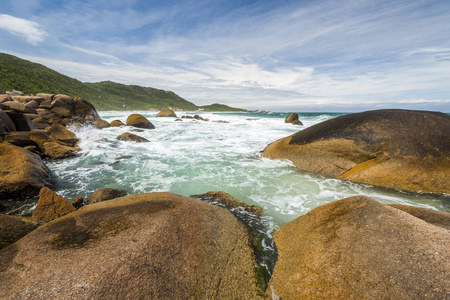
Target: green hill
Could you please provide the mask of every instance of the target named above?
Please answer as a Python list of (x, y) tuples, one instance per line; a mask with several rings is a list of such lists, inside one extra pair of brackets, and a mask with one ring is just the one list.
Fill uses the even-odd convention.
[(198, 106), (186, 100), (172, 92), (153, 88), (134, 85), (126, 85), (108, 81), (93, 83), (84, 83), (76, 79), (61, 74), (40, 64), (34, 63), (8, 54), (0, 53), (0, 90), (4, 91), (11, 90), (18, 90), (27, 94), (48, 93), (57, 93), (66, 94), (75, 97), (80, 97), (90, 102), (99, 110), (138, 110), (161, 109), (168, 107), (177, 108), (184, 110), (194, 110), (203, 109), (206, 111), (246, 111), (224, 105), (215, 104), (206, 106)]

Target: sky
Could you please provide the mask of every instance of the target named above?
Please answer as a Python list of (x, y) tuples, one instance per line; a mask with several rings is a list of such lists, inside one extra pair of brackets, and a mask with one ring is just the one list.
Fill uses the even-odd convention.
[(42, 64), (61, 73), (85, 82), (95, 82), (109, 80), (126, 84), (135, 84), (173, 91), (187, 100), (199, 105), (222, 103), (240, 108), (291, 112), (350, 112), (386, 108), (419, 109), (450, 112), (450, 0), (418, 0), (296, 0), (249, 1), (229, 0), (166, 1), (142, 0), (2, 0), (0, 8), (0, 51)]

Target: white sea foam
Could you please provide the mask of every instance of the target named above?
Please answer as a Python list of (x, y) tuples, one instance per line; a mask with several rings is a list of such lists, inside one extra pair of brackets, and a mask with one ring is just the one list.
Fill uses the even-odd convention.
[[(128, 127), (113, 127), (101, 130), (90, 127), (75, 130), (77, 135), (81, 139), (80, 146), (83, 149), (77, 157), (48, 163), (58, 180), (56, 188), (57, 192), (68, 199), (72, 199), (77, 196), (87, 197), (97, 189), (107, 187), (123, 189), (130, 193), (140, 193), (160, 191), (167, 191), (188, 196), (216, 190), (226, 191), (240, 200), (263, 207), (267, 221), (272, 230), (320, 205), (336, 200), (360, 194), (370, 196), (384, 203), (395, 203), (413, 205), (449, 211), (448, 196), (434, 196), (402, 192), (353, 183), (297, 171), (289, 161), (273, 160), (259, 157), (259, 153), (269, 143), (325, 120), (337, 116), (328, 114), (300, 114), (300, 118), (305, 126), (296, 126), (284, 123), (285, 114), (211, 113), (191, 113), (177, 112), (177, 116), (198, 114), (204, 118), (209, 118), (209, 122), (187, 119), (177, 122), (172, 118), (156, 118), (156, 112), (140, 112), (155, 125), (156, 129), (133, 133), (148, 139), (151, 143), (135, 143), (115, 140), (117, 136), (132, 129)], [(132, 112), (107, 112), (100, 115), (107, 121), (118, 119), (125, 123), (127, 117)], [(219, 123), (214, 121), (225, 121), (229, 123)]]

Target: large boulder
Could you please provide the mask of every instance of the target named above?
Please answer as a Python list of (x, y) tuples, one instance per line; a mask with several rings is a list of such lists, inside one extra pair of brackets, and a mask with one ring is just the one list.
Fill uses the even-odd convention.
[(39, 156), (32, 153), (19, 147), (5, 144), (0, 144), (0, 199), (8, 199), (22, 197), (31, 197), (37, 195), (42, 187), (52, 187), (50, 171), (42, 161)]
[(150, 142), (150, 141), (144, 138), (134, 134), (126, 132), (116, 137), (117, 140), (124, 141), (130, 141), (139, 143)]
[(107, 128), (111, 127), (111, 124), (105, 120), (101, 119), (96, 119), (94, 123), (95, 126), (100, 129)]
[(155, 127), (147, 118), (140, 114), (133, 114), (128, 117), (126, 122), (126, 126), (132, 126), (140, 128), (149, 129), (154, 129)]
[(94, 106), (87, 101), (80, 98), (75, 98), (74, 101), (74, 114), (78, 116), (86, 117), (86, 116), (95, 118), (99, 118), (99, 116)]
[(0, 298), (5, 299), (19, 298), (24, 299), (85, 299), (89, 298), (104, 299), (258, 299), (258, 290), (255, 279), (255, 262), (246, 228), (228, 211), (194, 199), (167, 193), (153, 193), (129, 196), (85, 206), (75, 212), (42, 226), (0, 252), (0, 279), (2, 283)]
[(76, 149), (66, 146), (59, 144), (58, 140), (51, 136), (44, 130), (34, 130), (27, 134), (28, 139), (32, 140), (33, 142), (37, 144), (42, 154), (53, 159), (58, 159), (71, 157), (76, 156)]
[(36, 97), (42, 98), (49, 101), (52, 101), (55, 95), (55, 94), (42, 93), (38, 93), (37, 95), (36, 93)]
[(177, 117), (174, 111), (170, 109), (165, 109), (163, 110), (156, 115), (156, 117)]
[(111, 126), (112, 127), (118, 127), (125, 126), (125, 125), (122, 121), (118, 120), (113, 120), (113, 122), (112, 120), (110, 124)]
[(353, 114), (345, 115), (314, 125), (295, 134), (277, 141), (267, 146), (262, 155), (267, 158), (278, 159), (289, 159), (299, 170), (321, 174), (345, 180), (398, 189), (436, 193), (450, 193), (450, 185), (447, 180), (450, 176), (450, 115), (436, 112), (399, 110), (379, 110)]
[(91, 196), (87, 198), (86, 203), (88, 204), (92, 204), (98, 202), (109, 200), (125, 196), (127, 193), (126, 191), (117, 189), (109, 188), (103, 188), (94, 192)]
[(49, 222), (60, 217), (70, 213), (76, 211), (76, 208), (68, 201), (64, 198), (57, 194), (53, 191), (45, 187), (40, 190), (39, 195), (39, 199), (36, 207), (33, 211), (32, 215), (34, 219), (46, 222)]
[(2, 105), (7, 107), (12, 110), (19, 113), (36, 113), (36, 111), (33, 107), (25, 105), (25, 104), (18, 101), (12, 101), (10, 102), (6, 102), (2, 103)]
[(14, 216), (4, 215), (6, 214), (0, 214), (0, 250), (11, 244), (15, 242), (24, 236), (38, 227), (38, 223), (22, 218)]
[[(385, 205), (365, 196), (356, 196), (323, 205), (283, 226), (273, 234), (279, 255), (266, 295), (270, 299), (447, 299), (450, 295), (450, 231), (436, 224), (431, 224), (401, 210)], [(445, 217), (447, 224), (450, 219), (448, 212)], [(434, 211), (427, 210), (426, 215)]]
[(13, 100), (10, 95), (6, 94), (0, 94), (0, 103), (6, 102), (9, 101), (13, 101)]

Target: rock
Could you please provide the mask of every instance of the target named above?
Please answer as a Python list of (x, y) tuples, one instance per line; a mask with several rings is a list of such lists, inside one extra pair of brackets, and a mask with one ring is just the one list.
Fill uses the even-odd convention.
[(66, 126), (67, 126), (71, 123), (71, 119), (67, 118), (63, 118), (61, 122), (61, 125)]
[(28, 134), (28, 138), (33, 141), (38, 145), (40, 149), (42, 154), (51, 158), (52, 159), (58, 159), (71, 157), (76, 156), (75, 150), (74, 148), (70, 148), (66, 146), (60, 145), (56, 139), (52, 137), (45, 131), (37, 130), (33, 130)]
[(71, 115), (71, 111), (63, 107), (55, 107), (51, 109), (51, 112), (56, 114), (62, 117), (70, 117)]
[(45, 98), (35, 96), (32, 101), (29, 102), (32, 102), (33, 101), (39, 104), (39, 105), (47, 99), (43, 99)]
[(32, 214), (33, 218), (40, 221), (49, 222), (72, 212), (76, 211), (75, 207), (71, 205), (71, 203), (48, 188), (45, 187), (40, 190), (39, 195), (39, 199), (37, 205)]
[(41, 117), (38, 118), (32, 120), (32, 121), (35, 125), (37, 128), (38, 129), (44, 129), (50, 126), (52, 126), (46, 121), (47, 120)]
[(403, 211), (428, 223), (441, 227), (445, 229), (450, 230), (450, 222), (449, 213), (434, 210), (406, 205), (394, 204), (390, 204), (389, 206)]
[[(2, 134), (7, 132), (5, 127), (2, 127), (4, 126), (0, 124), (0, 136), (2, 136)], [(2, 142), (3, 138), (0, 140), (0, 142)]]
[(85, 201), (83, 197), (79, 196), (79, 197), (74, 198), (72, 202), (72, 205), (77, 209), (81, 208), (82, 207), (86, 205)]
[(99, 299), (259, 299), (255, 278), (255, 262), (246, 229), (229, 211), (194, 199), (167, 193), (134, 195), (86, 206), (77, 211), (38, 228), (10, 247), (0, 251), (0, 280), (2, 284), (0, 299), (24, 298), (35, 299), (85, 299), (93, 297)]
[(32, 121), (25, 115), (21, 113), (13, 112), (6, 112), (6, 113), (10, 119), (11, 119), (15, 126), (17, 131), (31, 131), (32, 129), (36, 129), (36, 127)]
[(15, 101), (25, 104), (33, 100), (34, 96), (30, 96), (22, 95), (20, 96), (14, 96), (12, 97), (14, 101)]
[(31, 197), (37, 195), (42, 187), (51, 187), (51, 175), (50, 171), (42, 161), (39, 156), (19, 147), (5, 144), (0, 144), (0, 199), (8, 199), (22, 197)]
[(9, 101), (13, 101), (13, 100), (10, 95), (6, 94), (0, 94), (0, 103), (6, 102)]
[(58, 124), (54, 125), (53, 125), (49, 128), (45, 130), (60, 143), (67, 146), (72, 147), (73, 147), (77, 144), (79, 140), (78, 139), (74, 133), (68, 130), (63, 126)]
[(149, 120), (142, 115), (140, 114), (133, 114), (128, 117), (126, 122), (126, 126), (132, 126), (140, 128), (149, 129), (154, 129), (155, 127)]
[(100, 129), (107, 128), (111, 127), (111, 125), (106, 121), (102, 119), (96, 119), (94, 124), (95, 124), (96, 127)]
[(130, 131), (135, 132), (143, 132), (146, 130), (140, 129), (133, 129)]
[(99, 118), (99, 116), (93, 105), (86, 101), (80, 98), (75, 98), (74, 101), (74, 105), (75, 113), (76, 115), (85, 117), (86, 116), (91, 116), (95, 118)]
[(87, 198), (86, 204), (92, 204), (98, 202), (105, 201), (125, 196), (127, 192), (122, 190), (110, 188), (103, 188), (94, 192), (91, 196)]
[(24, 105), (27, 107), (30, 107), (35, 110), (39, 108), (39, 103), (33, 99), (34, 100), (32, 100)]
[(31, 108), (33, 107), (28, 107), (23, 103), (17, 101), (14, 101), (10, 102), (4, 102), (1, 104), (16, 112), (21, 113), (36, 113), (35, 109)]
[(207, 121), (207, 119), (205, 119), (202, 117), (198, 115), (194, 115), (193, 119), (204, 121)]
[(176, 119), (174, 120), (176, 121), (184, 121), (182, 119), (178, 118)]
[(111, 127), (118, 127), (125, 126), (125, 125), (122, 121), (118, 120), (114, 120), (110, 123)]
[(150, 142), (150, 141), (144, 138), (134, 134), (126, 132), (116, 137), (117, 140), (126, 141), (130, 141), (140, 143), (146, 142)]
[(24, 96), (25, 94), (23, 92), (14, 90), (11, 92), (12, 91), (7, 91), (6, 93), (12, 96)]
[(0, 214), (0, 250), (11, 244), (12, 244), (23, 237), (27, 234), (35, 229), (39, 226), (37, 223), (31, 221), (27, 221), (24, 219), (18, 217), (6, 215), (4, 214)]
[(36, 144), (31, 140), (30, 140), (28, 136), (29, 132), (21, 132), (15, 131), (17, 132), (12, 132), (5, 136), (3, 142), (12, 145), (20, 147), (31, 146)]
[(183, 116), (180, 118), (185, 119), (193, 119), (193, 117), (191, 116), (185, 115), (187, 116)]
[(26, 116), (32, 121), (37, 118), (39, 118), (41, 117), (37, 114), (23, 114)]
[(14, 123), (8, 115), (4, 111), (0, 110), (0, 125), (1, 125), (5, 128), (7, 132), (16, 131), (16, 128)]
[(44, 117), (49, 114), (51, 114), (51, 111), (47, 109), (41, 108), (37, 108), (39, 109), (36, 109), (37, 114), (42, 117)]
[(47, 109), (48, 110), (52, 109), (52, 101), (50, 100), (45, 100), (45, 101), (41, 103), (39, 107), (43, 109)]
[(36, 93), (36, 97), (42, 98), (51, 102), (53, 99), (55, 95), (55, 94), (42, 93), (38, 93), (37, 95)]
[[(273, 234), (279, 255), (266, 295), (268, 299), (447, 299), (450, 293), (450, 231), (426, 222), (405, 212), (383, 204), (364, 196), (356, 196), (323, 205), (283, 226)], [(450, 214), (446, 213), (446, 223), (450, 218)]]
[(291, 124), (296, 125), (303, 125), (303, 123), (299, 120), (295, 120), (291, 122), (293, 123)]
[(241, 207), (247, 211), (258, 216), (262, 216), (263, 210), (261, 207), (254, 205), (249, 205), (239, 200), (227, 193), (222, 191), (211, 191), (204, 194), (198, 195), (192, 195), (192, 197), (202, 200), (206, 200), (208, 202), (218, 202), (224, 204), (227, 209), (231, 209)]
[(297, 113), (291, 113), (286, 117), (285, 122), (286, 123), (293, 123), (293, 121), (299, 120), (299, 117)]
[(74, 112), (75, 108), (75, 103), (74, 98), (67, 95), (59, 94), (58, 94), (54, 96), (52, 103), (52, 107), (54, 108), (59, 107), (63, 108), (67, 110), (71, 113)]
[(447, 181), (450, 176), (450, 116), (442, 113), (422, 111), (394, 110), (379, 110), (341, 116), (315, 125), (305, 129), (293, 135), (275, 142), (266, 147), (262, 155), (266, 158), (291, 160), (299, 170), (316, 173), (341, 179), (391, 188), (434, 193), (450, 193), (450, 186)]
[(175, 118), (177, 117), (174, 111), (170, 109), (164, 109), (164, 110), (160, 112), (155, 116), (158, 117), (175, 117)]

